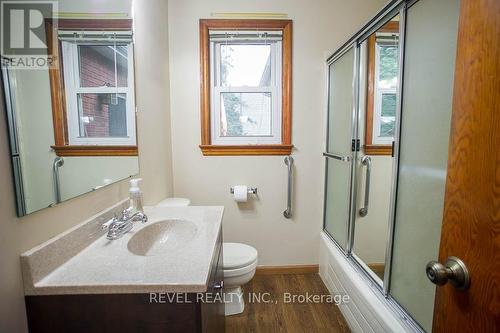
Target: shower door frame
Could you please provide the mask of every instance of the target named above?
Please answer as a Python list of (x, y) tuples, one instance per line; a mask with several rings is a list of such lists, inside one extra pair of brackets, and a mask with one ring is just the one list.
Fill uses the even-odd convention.
[[(353, 101), (351, 139), (355, 148), (360, 141), (359, 132), (359, 121), (360, 117), (359, 98), (360, 89), (359, 84), (360, 46), (371, 34), (393, 17), (399, 14), (400, 18), (399, 54), (398, 89), (394, 146), (394, 159), (392, 164), (393, 176), (391, 183), (391, 205), (389, 211), (388, 239), (386, 246), (384, 280), (382, 285), (360, 264), (353, 252), (355, 227), (355, 220), (357, 212), (356, 190), (357, 186), (356, 163), (358, 156), (359, 148), (353, 149), (351, 159), (349, 220), (347, 230), (347, 244), (345, 250), (326, 230), (326, 190), (328, 175), (327, 163), (328, 153), (325, 153), (325, 179), (323, 228), (329, 236), (346, 256), (352, 259), (354, 263), (366, 273), (370, 279), (387, 298), (391, 264), (393, 229), (394, 224), (395, 196), (397, 185), (397, 174), (398, 162), (401, 106), (402, 72), (403, 67), (402, 62), (404, 58), (404, 37), (406, 0), (398, 0), (391, 3), (371, 20), (368, 24), (331, 56), (327, 60), (327, 72), (330, 66), (353, 47), (354, 53), (353, 86)], [(328, 151), (329, 136), (329, 115), (327, 106), (326, 151)], [(326, 86), (329, 93), (330, 83), (329, 72)]]
[[(326, 229), (326, 208), (327, 202), (326, 197), (328, 172), (327, 163), (328, 157), (325, 153), (325, 181), (323, 215), (323, 230), (341, 252), (346, 256), (347, 260), (361, 275), (366, 281), (372, 285), (387, 299), (388, 303), (398, 315), (406, 320), (408, 324), (418, 332), (425, 332), (422, 328), (390, 294), (390, 288), (393, 244), (398, 177), (401, 116), (403, 94), (404, 62), (405, 48), (406, 14), (408, 8), (420, 0), (393, 0), (380, 11), (360, 30), (327, 59), (327, 112), (326, 140), (325, 151), (328, 151), (329, 136), (329, 112), (330, 66), (350, 49), (354, 48), (353, 96), (352, 125), (351, 139), (355, 148), (352, 152), (350, 182), (351, 180), (349, 211), (349, 217), (347, 229), (347, 244), (345, 250)], [(355, 225), (355, 220), (357, 212), (356, 191), (357, 186), (356, 167), (358, 156), (359, 129), (360, 110), (359, 105), (360, 79), (359, 81), (360, 47), (367, 38), (390, 19), (399, 14), (399, 51), (398, 58), (399, 62), (398, 77), (396, 119), (393, 151), (391, 193), (385, 259), (384, 278), (382, 284), (373, 277), (374, 273), (367, 271), (365, 266), (353, 252)]]
[[(356, 111), (358, 98), (357, 97), (357, 60), (359, 57), (358, 53), (359, 49), (355, 40), (346, 43), (327, 60), (327, 91), (330, 92), (330, 79), (329, 70), (331, 65), (347, 53), (352, 49), (354, 53), (352, 86), (353, 88), (353, 107), (351, 111), (351, 140), (355, 137), (357, 137), (357, 115)], [(355, 178), (356, 174), (355, 169), (355, 161), (357, 157), (356, 151), (355, 149), (351, 151), (350, 160), (344, 161), (350, 163), (349, 186), (348, 224), (346, 229), (347, 233), (346, 238), (346, 245), (345, 250), (334, 238), (334, 237), (327, 232), (328, 236), (333, 240), (343, 254), (349, 256), (351, 252), (353, 243), (350, 238), (351, 236), (351, 220), (356, 208), (352, 206), (356, 201), (356, 191), (353, 191), (353, 184), (355, 184)], [(339, 159), (330, 155), (334, 153), (329, 153), (329, 112), (330, 100), (327, 96), (327, 113), (326, 138), (325, 153), (322, 154), (325, 158), (325, 168), (323, 218), (323, 229), (326, 230), (326, 206), (327, 202), (326, 197), (328, 182), (328, 159), (330, 158)], [(355, 141), (351, 143), (355, 145)]]

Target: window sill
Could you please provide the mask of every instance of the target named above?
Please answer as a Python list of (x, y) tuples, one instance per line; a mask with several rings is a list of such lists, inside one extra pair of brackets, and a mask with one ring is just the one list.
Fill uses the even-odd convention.
[(387, 155), (391, 156), (392, 154), (392, 145), (365, 145), (364, 148), (364, 154), (367, 155)]
[(85, 145), (67, 145), (63, 146), (50, 146), (55, 152), (57, 156), (138, 156), (138, 151), (137, 146), (107, 146)]
[(201, 145), (199, 146), (204, 156), (232, 156), (245, 155), (249, 156), (254, 155), (290, 155), (294, 145), (277, 144), (275, 145)]

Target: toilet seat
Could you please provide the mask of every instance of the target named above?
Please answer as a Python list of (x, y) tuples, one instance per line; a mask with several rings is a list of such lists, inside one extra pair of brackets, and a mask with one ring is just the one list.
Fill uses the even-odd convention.
[(241, 274), (245, 274), (244, 270), (252, 266), (256, 266), (258, 253), (256, 249), (251, 246), (245, 244), (237, 243), (223, 243), (223, 267), (224, 271), (236, 271), (239, 269), (243, 269)]

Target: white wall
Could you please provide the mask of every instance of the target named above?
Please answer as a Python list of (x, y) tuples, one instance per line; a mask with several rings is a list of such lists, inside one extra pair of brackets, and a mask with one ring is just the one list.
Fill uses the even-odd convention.
[(134, 47), (135, 67), (136, 102), (138, 107), (138, 117), (137, 121), (138, 131), (139, 158), (140, 170), (143, 182), (145, 204), (153, 204), (173, 194), (172, 153), (169, 82), (169, 58), (167, 17), (168, 17), (167, 1), (157, 0), (135, 0), (134, 5), (135, 43)]
[[(127, 197), (128, 183), (123, 181), (99, 190), (65, 202), (55, 207), (42, 210), (22, 218), (16, 218), (15, 199), (11, 175), (11, 166), (5, 117), (0, 117), (0, 182), (3, 186), (0, 196), (0, 209), (2, 216), (0, 223), (0, 332), (27, 332), (22, 281), (19, 254), (62, 232), (102, 210)], [(170, 158), (170, 136), (168, 86), (168, 71), (167, 26), (166, 22), (167, 12), (166, 2), (161, 0), (136, 1), (135, 11), (137, 32), (136, 70), (137, 84), (136, 100), (140, 114), (138, 125), (139, 143), (139, 159), (141, 166), (141, 175), (144, 179), (145, 204), (153, 204), (171, 194), (172, 184)], [(156, 38), (161, 42), (156, 42), (147, 31), (157, 31)], [(0, 103), (0, 113), (4, 114), (3, 103)], [(163, 64), (160, 70), (153, 64)], [(155, 52), (149, 52), (154, 46)]]
[[(192, 198), (193, 204), (216, 204), (225, 206), (224, 235), (226, 241), (244, 242), (255, 246), (259, 252), (259, 264), (264, 265), (313, 264), (318, 262), (318, 246), (322, 220), (324, 159), (321, 154), (324, 147), (326, 88), (325, 59), (381, 7), (385, 1), (362, 1), (318, 0), (314, 1), (284, 0), (261, 1), (199, 0), (170, 1), (169, 6), (170, 91), (171, 97), (174, 185), (174, 195)], [(293, 22), (293, 143), (297, 149), (292, 153), (295, 159), (294, 218), (289, 220), (282, 217), (286, 202), (286, 170), (282, 157), (259, 156), (255, 157), (203, 157), (198, 147), (200, 143), (199, 70), (199, 52), (198, 19), (209, 18), (212, 12), (272, 12), (287, 13)], [(238, 207), (229, 194), (230, 187), (236, 184), (245, 184), (258, 187), (259, 199)]]
[(59, 0), (58, 5), (58, 11), (63, 14), (68, 13), (79, 13), (79, 18), (83, 14), (123, 14), (130, 18), (132, 11), (132, 0), (87, 0), (83, 1), (67, 0)]

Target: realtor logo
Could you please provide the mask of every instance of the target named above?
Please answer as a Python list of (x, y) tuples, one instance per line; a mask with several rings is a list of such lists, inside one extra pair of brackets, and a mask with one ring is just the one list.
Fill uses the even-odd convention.
[(1, 45), (2, 65), (8, 64), (10, 66), (18, 68), (24, 68), (37, 69), (50, 67), (52, 63), (50, 55), (53, 53), (48, 50), (46, 39), (45, 19), (52, 19), (57, 8), (57, 1), (16, 1), (0, 0), (1, 6), (1, 11), (0, 15), (1, 21)]

